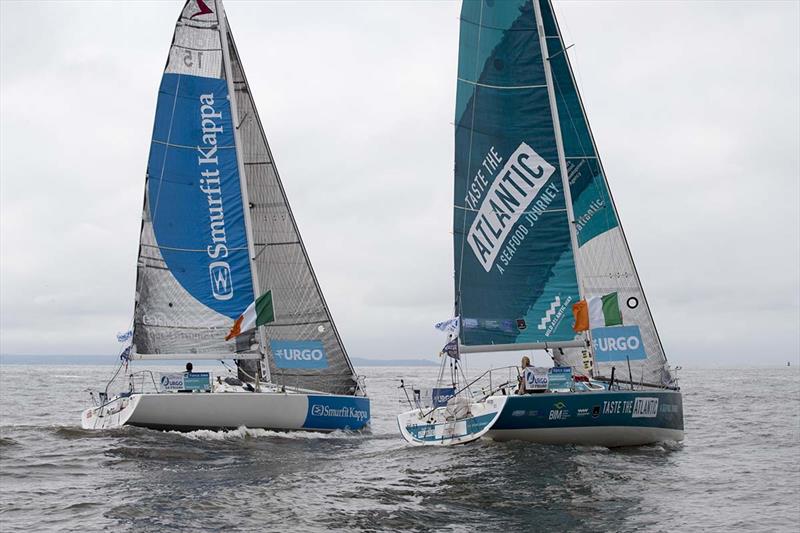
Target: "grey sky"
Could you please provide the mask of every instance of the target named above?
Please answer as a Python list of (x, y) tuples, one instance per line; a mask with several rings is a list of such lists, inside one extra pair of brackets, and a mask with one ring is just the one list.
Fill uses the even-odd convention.
[[(563, 3), (556, 4), (588, 113), (628, 238), (670, 360), (679, 365), (797, 362), (800, 349), (800, 6), (798, 2)], [(288, 195), (330, 307), (350, 354), (361, 357), (433, 357), (444, 341), (431, 325), (449, 316), (453, 307), (451, 232), (454, 100), (459, 2), (227, 2), (226, 7), (246, 72)], [(116, 353), (115, 333), (130, 324), (143, 184), (157, 91), (180, 2), (92, 3), (1, 1), (0, 112), (0, 353)]]

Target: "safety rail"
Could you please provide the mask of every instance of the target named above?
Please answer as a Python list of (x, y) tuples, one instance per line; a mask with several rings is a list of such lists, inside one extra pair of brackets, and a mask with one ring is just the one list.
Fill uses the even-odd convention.
[[(489, 369), (471, 380), (466, 385), (459, 387), (458, 383), (445, 383), (439, 382), (435, 387), (420, 387), (405, 384), (401, 379), (399, 402), (408, 404), (412, 409), (418, 409), (422, 411), (431, 410), (445, 405), (450, 398), (461, 396), (466, 396), (474, 401), (482, 401), (493, 395), (500, 394), (513, 394), (519, 384), (520, 371), (518, 366), (509, 366)], [(443, 391), (447, 389), (452, 389), (452, 394), (445, 398)], [(436, 399), (434, 393), (438, 394)]]

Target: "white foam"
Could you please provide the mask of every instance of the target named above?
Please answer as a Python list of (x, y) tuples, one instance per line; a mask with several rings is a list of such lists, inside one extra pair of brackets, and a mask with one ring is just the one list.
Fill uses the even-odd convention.
[(234, 430), (198, 430), (190, 432), (184, 432), (170, 431), (169, 433), (177, 434), (192, 440), (214, 440), (218, 441), (233, 440), (241, 440), (250, 438), (306, 439), (304, 440), (326, 439), (362, 438), (362, 435), (351, 432), (338, 430), (328, 433), (308, 431), (278, 432), (259, 428), (249, 428), (241, 426)]

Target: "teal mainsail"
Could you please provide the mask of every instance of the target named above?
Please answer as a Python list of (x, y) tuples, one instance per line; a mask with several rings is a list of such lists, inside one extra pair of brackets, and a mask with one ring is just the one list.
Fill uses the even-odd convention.
[[(643, 346), (646, 358), (637, 357), (631, 369), (642, 380), (658, 383), (671, 383), (666, 359), (614, 204), (569, 61), (568, 54), (549, 0), (465, 0), (462, 7), (456, 107), (454, 213), (455, 305), (461, 321), (461, 343), (465, 351), (488, 351), (536, 348), (561, 348), (554, 355), (558, 363), (581, 368), (588, 342), (594, 352), (603, 346), (637, 345)], [(580, 300), (618, 292), (625, 331), (605, 328), (577, 334), (573, 330), (572, 305)], [(604, 361), (633, 359), (631, 350), (601, 354)]]
[(502, 1), (466, 0), (462, 7), (456, 115), (455, 146), (454, 228), (456, 307), (462, 321), (461, 341), (464, 346), (509, 346), (510, 350), (523, 345), (574, 341), (570, 306), (580, 299), (555, 130), (534, 7), (530, 0)]

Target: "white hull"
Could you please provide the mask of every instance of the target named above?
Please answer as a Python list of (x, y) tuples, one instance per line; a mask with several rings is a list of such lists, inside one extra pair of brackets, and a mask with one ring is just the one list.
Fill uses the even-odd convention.
[(338, 429), (362, 429), (369, 421), (369, 399), (349, 396), (323, 395), (271, 392), (245, 392), (237, 393), (227, 392), (223, 393), (194, 393), (134, 394), (128, 397), (117, 398), (102, 407), (85, 410), (82, 414), (82, 428), (87, 429), (109, 429), (127, 425), (166, 430), (188, 431), (200, 429), (227, 429), (241, 427), (286, 430), (332, 431)]
[(398, 424), (401, 434), (408, 443), (417, 446), (444, 446), (469, 443), (478, 439), (485, 435), (500, 415), (505, 404), (505, 398), (500, 397), (486, 402), (469, 404), (469, 411), (461, 416), (454, 416), (451, 407), (441, 407), (426, 412), (418, 409), (400, 414), (397, 418)]
[(503, 430), (489, 430), (486, 434), (487, 438), (500, 442), (515, 440), (544, 444), (563, 445), (568, 444), (601, 446), (606, 447), (637, 446), (666, 441), (682, 441), (685, 433), (681, 430), (664, 428), (619, 426), (599, 426), (597, 427), (547, 428)]

